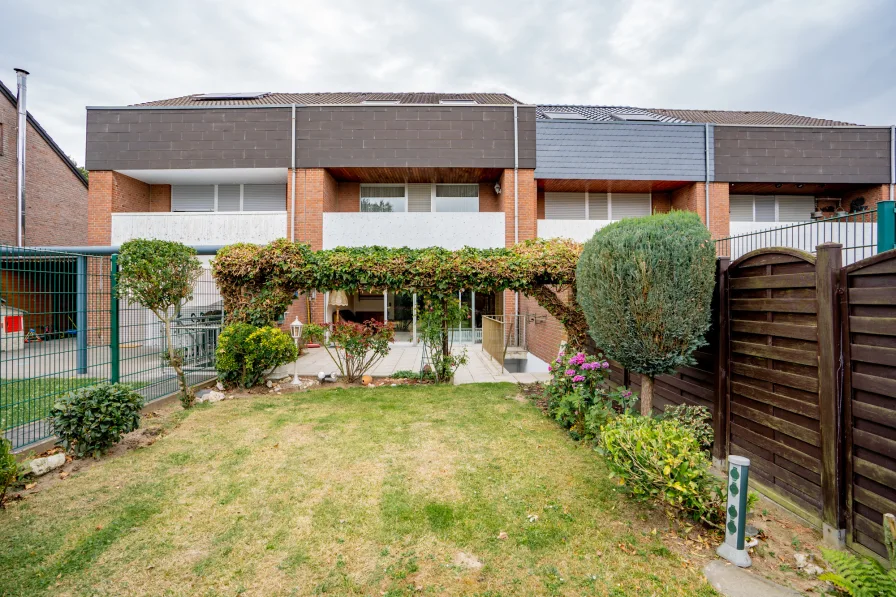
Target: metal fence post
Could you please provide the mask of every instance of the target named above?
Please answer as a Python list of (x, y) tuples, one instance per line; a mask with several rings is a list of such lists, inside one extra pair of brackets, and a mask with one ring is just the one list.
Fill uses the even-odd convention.
[(110, 370), (110, 379), (111, 383), (118, 383), (120, 380), (120, 353), (119, 304), (117, 293), (118, 255), (113, 253), (110, 258)]
[(877, 252), (880, 253), (896, 248), (896, 201), (882, 201), (877, 204)]
[(88, 339), (88, 333), (87, 329), (88, 323), (87, 268), (88, 264), (86, 255), (76, 256), (76, 370), (79, 375), (86, 375), (88, 368), (88, 355), (87, 351)]
[(818, 371), (819, 385), (818, 398), (819, 402), (821, 453), (822, 524), (824, 541), (831, 547), (840, 548), (845, 546), (845, 530), (843, 506), (842, 444), (841, 433), (842, 361), (838, 291), (840, 274), (842, 266), (842, 245), (838, 243), (825, 243), (817, 246), (816, 272)]

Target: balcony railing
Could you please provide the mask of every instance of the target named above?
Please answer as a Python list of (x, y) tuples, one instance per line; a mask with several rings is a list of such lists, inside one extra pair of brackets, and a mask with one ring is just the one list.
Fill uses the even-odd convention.
[(466, 246), (476, 248), (500, 248), (505, 246), (505, 218), (502, 212), (420, 212), (374, 213), (359, 212), (355, 213), (323, 213), (323, 248), (373, 246), (421, 248), (437, 246), (456, 251)]
[(152, 213), (112, 213), (111, 241), (114, 246), (135, 238), (147, 238), (181, 242), (192, 245), (222, 245), (240, 242), (262, 244), (287, 236), (287, 219), (286, 212), (156, 212)]

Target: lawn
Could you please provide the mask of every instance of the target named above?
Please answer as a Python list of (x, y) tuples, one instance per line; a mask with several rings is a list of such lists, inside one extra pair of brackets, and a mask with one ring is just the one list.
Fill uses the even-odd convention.
[(45, 418), (56, 399), (61, 395), (72, 390), (95, 383), (98, 379), (90, 378), (40, 377), (20, 380), (10, 379), (0, 379), (0, 430), (7, 430), (27, 423)]
[(0, 513), (0, 595), (476, 595), (483, 597), (534, 595), (714, 595), (697, 567), (685, 566), (654, 529), (661, 518), (620, 497), (597, 453), (576, 444), (532, 405), (516, 400), (517, 389), (509, 383), (437, 387), (417, 386), (319, 390), (282, 396), (262, 394), (176, 412), (168, 418), (169, 432), (150, 447), (129, 451), (72, 474)]

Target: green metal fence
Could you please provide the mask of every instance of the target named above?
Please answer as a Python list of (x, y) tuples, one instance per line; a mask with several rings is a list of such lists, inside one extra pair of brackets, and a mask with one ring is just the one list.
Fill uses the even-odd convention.
[[(56, 398), (73, 389), (106, 380), (129, 384), (149, 402), (177, 392), (177, 378), (165, 359), (167, 349), (163, 326), (150, 311), (127, 299), (115, 297), (116, 257), (83, 255), (0, 245), (0, 428), (16, 449), (24, 448), (52, 436), (45, 417)], [(189, 383), (196, 384), (215, 378), (214, 357), (223, 316), (222, 301), (210, 273), (205, 271), (195, 286), (193, 299), (182, 306), (172, 329), (176, 349), (182, 352)]]

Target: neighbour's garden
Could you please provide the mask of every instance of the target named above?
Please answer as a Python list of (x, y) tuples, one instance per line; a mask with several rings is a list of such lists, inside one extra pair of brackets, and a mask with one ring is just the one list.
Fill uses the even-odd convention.
[[(533, 241), (506, 250), (458, 251), (367, 248), (311, 252), (306, 246), (278, 241), (265, 247), (238, 244), (219, 253), (214, 266), (229, 317), (217, 350), (218, 388), (197, 397), (182, 373), (182, 356), (169, 335), (166, 357), (181, 381), (180, 407), (168, 406), (141, 416), (142, 400), (128, 385), (101, 383), (75, 389), (53, 403), (48, 420), (61, 446), (46, 457), (18, 466), (0, 440), (0, 487), (12, 495), (1, 517), (0, 595), (80, 594), (589, 595), (711, 595), (700, 569), (724, 535), (728, 486), (711, 470), (709, 451), (713, 439), (706, 408), (682, 405), (660, 411), (653, 406), (652, 379), (691, 362), (709, 326), (716, 254), (708, 232), (695, 214), (677, 213), (614, 222), (582, 247), (563, 241)], [(303, 339), (320, 343), (331, 357), (345, 387), (326, 388), (313, 379), (291, 393), (264, 381), (274, 368), (297, 359), (299, 348), (275, 323), (298, 291), (394, 287), (422, 294), (421, 336), (433, 358), (429, 371), (408, 373), (415, 383), (367, 389), (370, 368), (387, 355), (395, 331), (390, 323), (306, 324)], [(463, 316), (457, 289), (516, 290), (533, 296), (565, 325), (569, 342), (551, 363), (551, 382), (519, 389), (506, 384), (450, 385), (454, 373), (467, 356), (450, 345), (449, 322)], [(190, 248), (162, 241), (131, 241), (122, 247), (120, 286), (167, 325), (189, 298), (198, 263)], [(855, 595), (888, 595), (896, 579), (870, 560), (825, 551), (830, 570), (822, 578)], [(608, 381), (609, 358), (642, 375), (641, 396)], [(788, 528), (763, 508), (757, 519)], [(53, 460), (54, 475), (37, 474)], [(749, 495), (748, 508), (757, 509), (758, 495)], [(893, 518), (884, 521), (892, 544)]]

